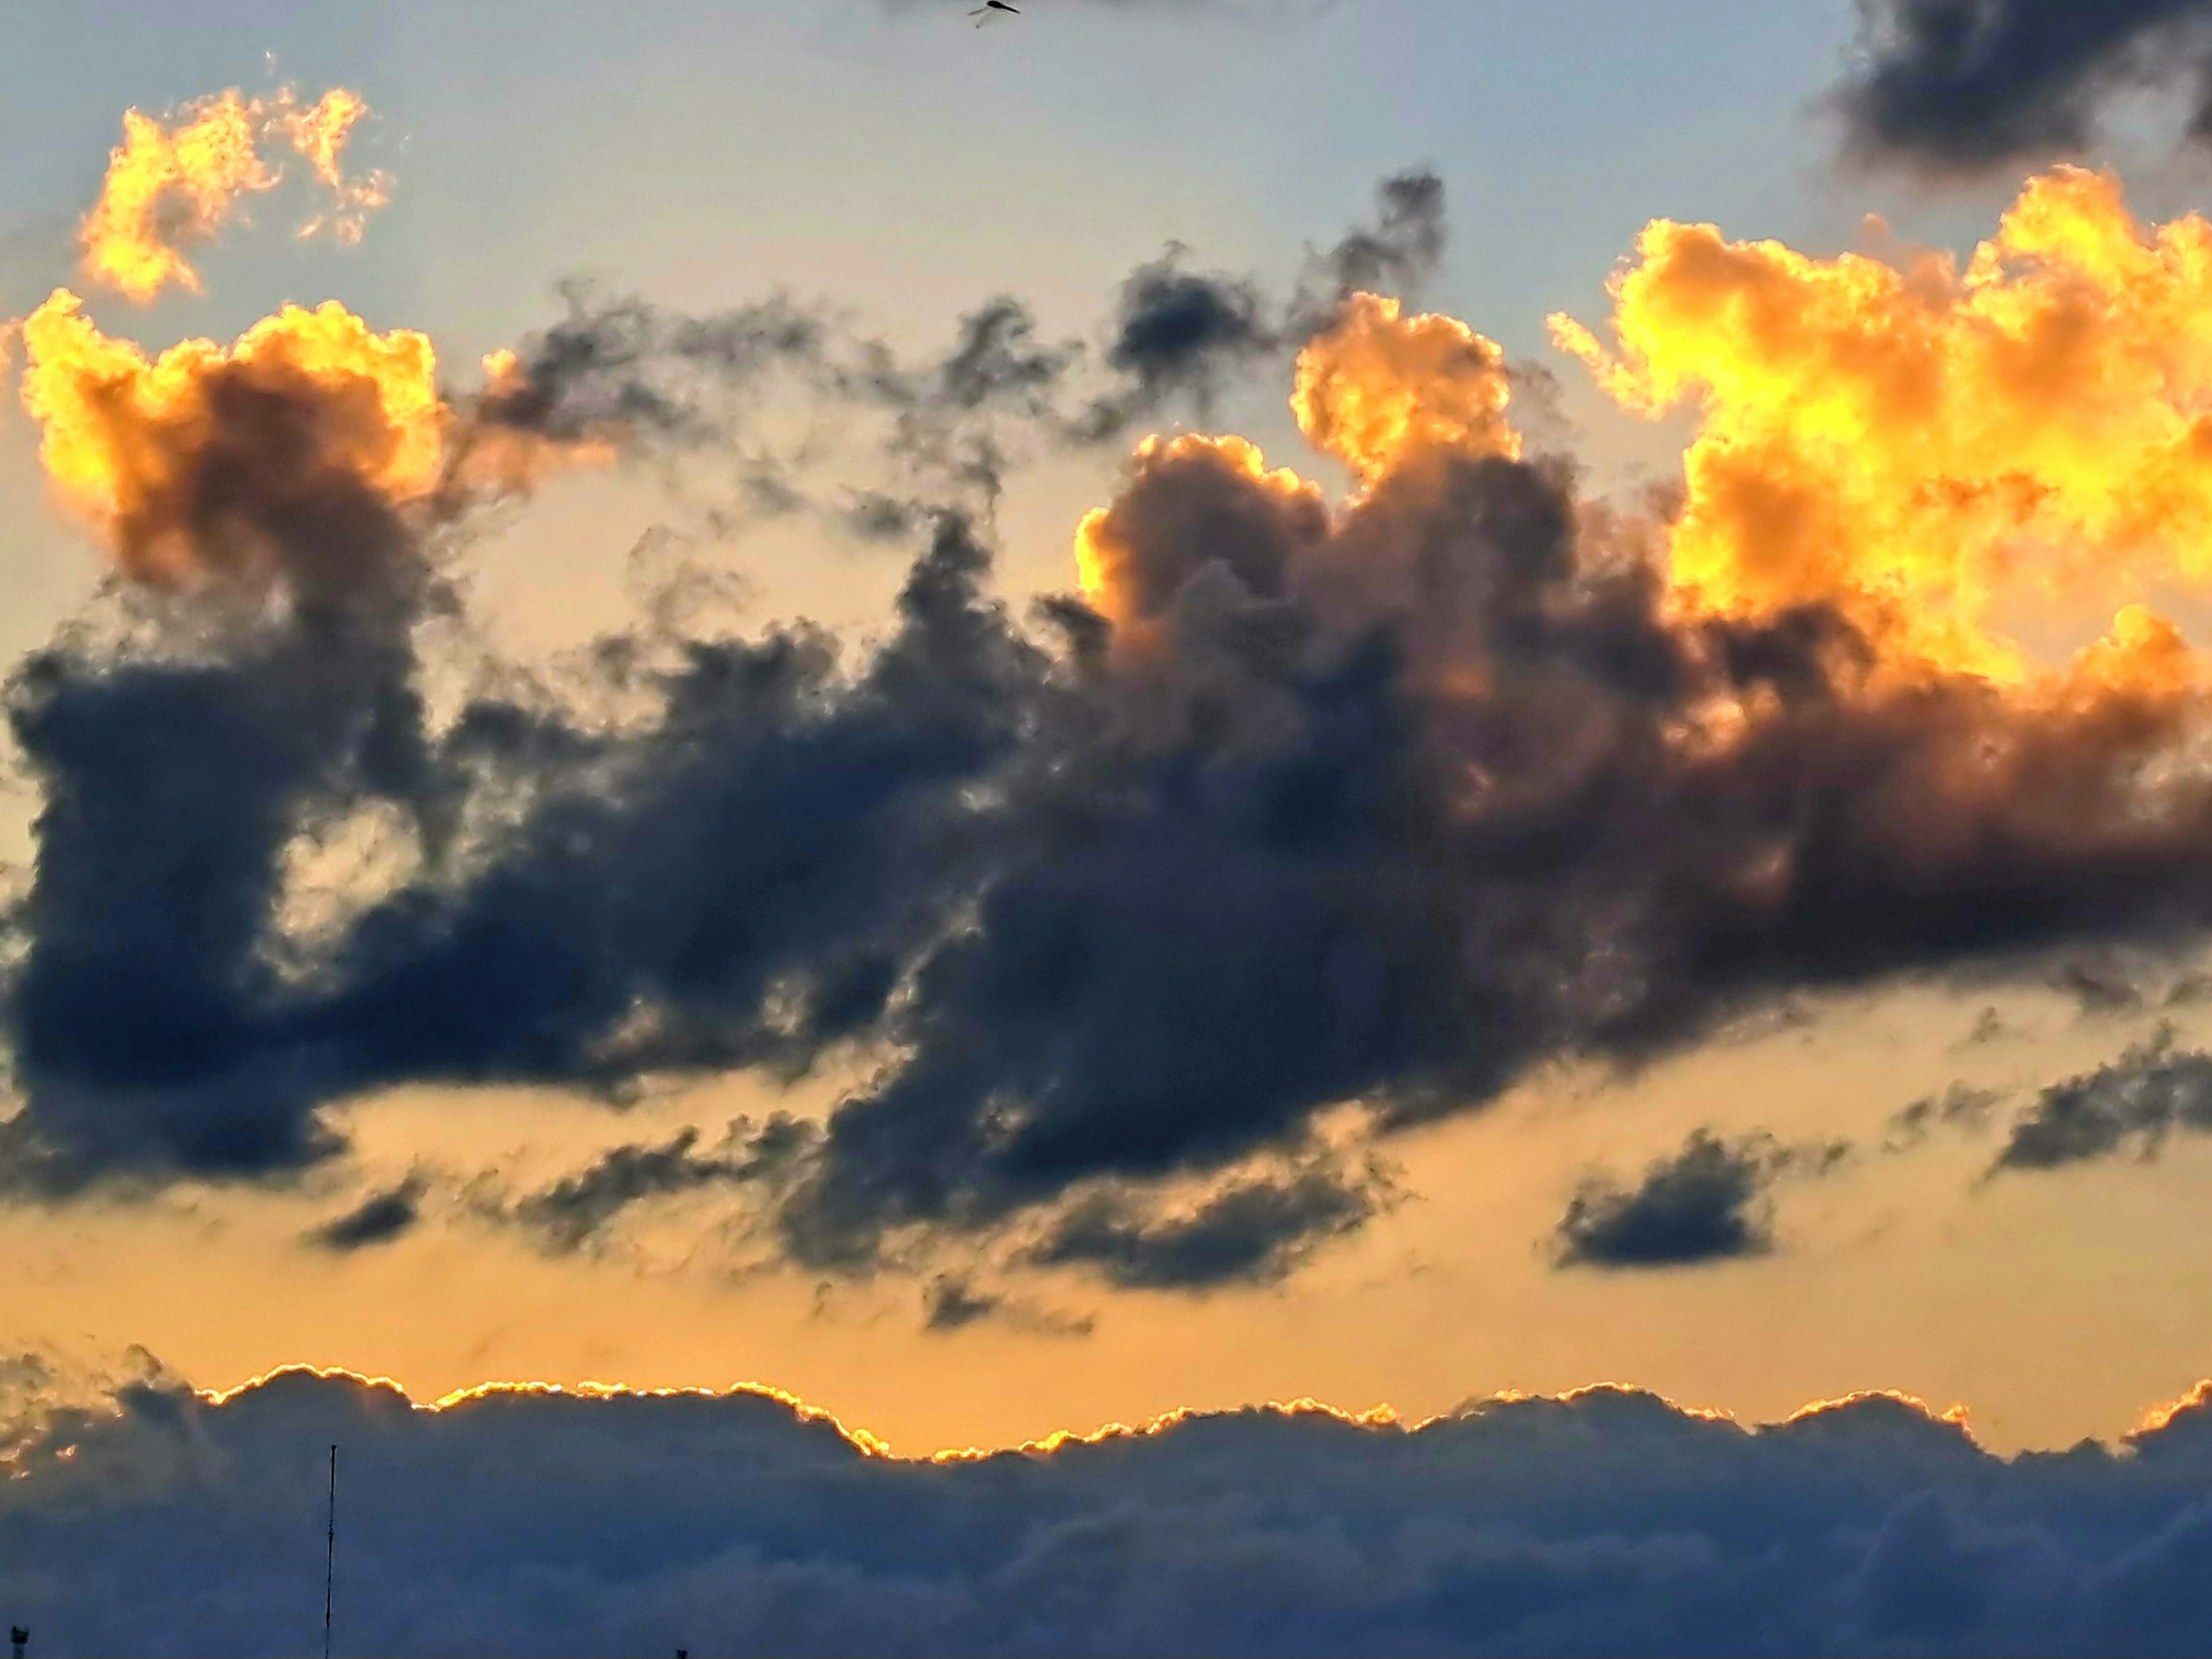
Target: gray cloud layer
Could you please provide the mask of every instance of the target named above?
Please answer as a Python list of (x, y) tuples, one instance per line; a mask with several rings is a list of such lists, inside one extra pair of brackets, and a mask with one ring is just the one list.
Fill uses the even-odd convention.
[(1415, 1431), (1260, 1411), (1190, 1419), (1162, 1433), (937, 1466), (867, 1456), (835, 1429), (762, 1395), (586, 1398), (496, 1392), (434, 1414), (384, 1389), (290, 1373), (216, 1405), (158, 1382), (124, 1389), (118, 1417), (62, 1413), (15, 1436), (15, 1479), (0, 1482), (0, 1617), (29, 1626), (37, 1654), (286, 1654), (312, 1647), (320, 1635), (325, 1448), (340, 1444), (337, 1651), (541, 1655), (642, 1652), (841, 1654), (2078, 1654), (2201, 1652), (2212, 1608), (2212, 1431), (2200, 1406), (2111, 1453), (2095, 1446), (2002, 1462), (1916, 1407), (1875, 1397), (1752, 1432), (1625, 1391), (1477, 1407)]

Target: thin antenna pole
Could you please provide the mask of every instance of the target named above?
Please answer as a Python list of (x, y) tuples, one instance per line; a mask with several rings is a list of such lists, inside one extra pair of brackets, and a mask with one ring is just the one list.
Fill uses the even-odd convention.
[(337, 1447), (333, 1443), (330, 1448), (329, 1469), (329, 1497), (326, 1528), (326, 1564), (324, 1659), (330, 1659), (331, 1650), (332, 1594), (334, 1574), (336, 1480)]

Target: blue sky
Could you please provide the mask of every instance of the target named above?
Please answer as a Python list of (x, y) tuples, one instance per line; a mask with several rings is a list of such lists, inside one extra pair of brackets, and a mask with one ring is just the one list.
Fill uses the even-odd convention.
[(687, 303), (779, 283), (835, 291), (891, 321), (933, 319), (979, 289), (1000, 284), (1082, 316), (1108, 276), (1176, 238), (1228, 264), (1280, 263), (1303, 242), (1330, 240), (1382, 173), (1425, 161), (1453, 191), (1458, 245), (1441, 295), (1518, 350), (1535, 348), (1546, 310), (1593, 303), (1606, 271), (1650, 216), (1701, 217), (1815, 245), (1850, 235), (1868, 201), (1826, 179), (1829, 139), (1817, 107), (1853, 32), (1849, 7), (1698, 3), (1650, 11), (1595, 0), (1534, 9), (1381, 0), (1381, 3), (1101, 6), (1045, 1), (1023, 26), (969, 30), (953, 5), (648, 3), (209, 7), (181, 35), (159, 6), (30, 7), (0, 84), (10, 165), (1, 197), (22, 265), (80, 210), (123, 105), (156, 108), (266, 74), (369, 89), (404, 189), (368, 246), (269, 271), (266, 251), (234, 254), (261, 282), (225, 282), (194, 319), (216, 327), (266, 302), (252, 288), (342, 284), (358, 304), (493, 344), (525, 325), (550, 279), (586, 269)]

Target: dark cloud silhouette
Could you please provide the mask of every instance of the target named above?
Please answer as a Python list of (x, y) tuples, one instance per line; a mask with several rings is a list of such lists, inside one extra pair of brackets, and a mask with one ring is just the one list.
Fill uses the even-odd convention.
[(1275, 343), (1261, 316), (1262, 301), (1249, 281), (1197, 274), (1182, 270), (1172, 254), (1132, 274), (1125, 285), (1117, 325), (1105, 360), (1110, 367), (1133, 375), (1146, 388), (1158, 386), (1192, 372), (1194, 365), (1218, 356), (1250, 354)]
[(0, 1604), (43, 1653), (283, 1654), (320, 1637), (324, 1448), (342, 1447), (336, 1648), (354, 1652), (546, 1655), (645, 1651), (966, 1654), (1341, 1653), (2082, 1654), (2197, 1651), (2212, 1611), (2212, 1440), (2200, 1401), (2123, 1444), (2001, 1460), (1909, 1401), (1869, 1395), (1748, 1431), (1626, 1389), (1473, 1405), (1416, 1429), (1273, 1408), (1182, 1417), (1155, 1430), (936, 1463), (880, 1455), (766, 1394), (584, 1396), (493, 1390), (428, 1412), (385, 1386), (289, 1372), (215, 1403), (159, 1379), (125, 1386), (103, 1409), (47, 1409), (9, 1433), (18, 1477), (0, 1486)]
[[(1113, 439), (1175, 407), (1202, 415), (1236, 377), (1281, 358), (1329, 325), (1353, 290), (1411, 295), (1436, 270), (1447, 241), (1444, 185), (1434, 172), (1416, 168), (1379, 185), (1375, 219), (1311, 256), (1290, 295), (1271, 296), (1254, 277), (1189, 270), (1178, 246), (1125, 278), (1096, 366), (1081, 341), (1044, 339), (1031, 309), (1016, 296), (997, 295), (961, 319), (941, 355), (911, 362), (822, 307), (779, 296), (713, 315), (690, 317), (577, 283), (562, 290), (567, 314), (527, 343), (472, 406), (472, 441), (481, 447), (514, 434), (556, 443), (611, 442), (630, 449), (731, 445), (752, 431), (761, 402), (779, 389), (815, 399), (847, 418), (863, 411), (888, 420), (887, 453), (942, 501), (950, 488), (972, 505), (994, 497), (1019, 445), (1090, 445)], [(754, 453), (744, 480), (755, 511), (788, 512), (811, 502), (786, 462)], [(918, 515), (895, 495), (872, 489), (845, 502), (842, 519), (863, 537), (902, 533)]]
[(1898, 158), (1945, 168), (1973, 169), (2036, 155), (2078, 152), (2094, 141), (2098, 115), (2111, 99), (2136, 88), (2180, 85), (2197, 100), (2189, 133), (2200, 141), (2212, 132), (2212, 3), (2191, 0), (1868, 0), (1865, 58), (1840, 94), (1850, 145), (1863, 155)]
[(1727, 1141), (1707, 1127), (1693, 1131), (1677, 1152), (1652, 1164), (1635, 1188), (1624, 1188), (1609, 1176), (1594, 1176), (1573, 1196), (1556, 1231), (1557, 1257), (1563, 1265), (1622, 1268), (1675, 1267), (1766, 1254), (1772, 1247), (1771, 1191), (1777, 1181), (1792, 1174), (1824, 1174), (1850, 1154), (1847, 1144), (1788, 1147), (1760, 1131)]
[(1441, 178), (1431, 170), (1419, 167), (1386, 179), (1378, 188), (1378, 218), (1373, 228), (1352, 231), (1328, 252), (1325, 264), (1338, 300), (1359, 290), (1413, 297), (1437, 271), (1447, 244), (1446, 192)]
[(474, 409), (476, 427), (487, 436), (511, 430), (563, 442), (631, 437), (643, 430), (662, 438), (705, 441), (726, 436), (730, 418), (767, 378), (781, 369), (836, 381), (830, 355), (842, 341), (830, 320), (782, 295), (708, 317), (672, 316), (634, 296), (605, 295), (587, 283), (563, 285), (564, 316), (527, 342), (504, 374), (496, 374)]
[(2212, 1133), (2212, 1054), (2176, 1049), (2172, 1028), (2164, 1026), (2154, 1037), (2131, 1047), (2117, 1060), (2045, 1088), (2013, 1123), (1995, 1167), (1998, 1170), (2048, 1170), (2110, 1157), (2131, 1146), (2146, 1157), (2154, 1156), (2167, 1137), (2177, 1131)]
[(975, 1291), (967, 1280), (956, 1275), (937, 1275), (924, 1289), (924, 1323), (927, 1329), (941, 1332), (959, 1329), (987, 1319), (1001, 1311), (1004, 1299), (995, 1295)]
[(587, 1167), (526, 1195), (509, 1210), (491, 1206), (491, 1213), (513, 1219), (534, 1232), (554, 1251), (574, 1251), (599, 1241), (616, 1218), (640, 1203), (708, 1188), (747, 1186), (773, 1181), (808, 1142), (806, 1126), (780, 1117), (757, 1129), (741, 1120), (732, 1123), (719, 1148), (699, 1152), (699, 1130), (687, 1126), (659, 1145), (627, 1144), (611, 1148)]
[(828, 310), (781, 295), (712, 315), (688, 316), (577, 283), (562, 290), (567, 314), (527, 343), (471, 404), (462, 459), (517, 436), (556, 444), (599, 443), (629, 454), (728, 449), (739, 455), (739, 501), (757, 516), (780, 516), (814, 504), (798, 478), (799, 461), (757, 446), (757, 414), (775, 398), (809, 403), (847, 418), (871, 413), (890, 422), (882, 444), (887, 456), (938, 490), (969, 487), (994, 495), (1007, 465), (999, 422), (1047, 425), (1060, 390), (1082, 355), (1077, 343), (1042, 342), (1029, 307), (1012, 296), (997, 296), (960, 320), (943, 355), (911, 363)]
[(1231, 373), (1283, 350), (1282, 333), (1256, 283), (1247, 278), (1188, 270), (1182, 264), (1182, 249), (1171, 249), (1158, 261), (1139, 268), (1125, 281), (1103, 360), (1129, 384), (1097, 398), (1069, 427), (1073, 436), (1092, 442), (1115, 437), (1134, 422), (1182, 396), (1202, 417)]
[(1089, 1316), (1077, 1316), (1039, 1305), (1000, 1289), (982, 1289), (968, 1274), (938, 1273), (925, 1285), (922, 1294), (923, 1329), (944, 1335), (991, 1321), (1029, 1334), (1060, 1337), (1079, 1337), (1091, 1334), (1096, 1322)]
[(4, 707), (27, 772), (41, 790), (36, 878), (12, 926), (25, 950), (3, 988), (15, 1068), (27, 1109), (0, 1127), (0, 1180), (65, 1191), (107, 1172), (241, 1174), (313, 1162), (337, 1143), (297, 1105), (334, 1075), (311, 1045), (271, 1050), (244, 1011), (280, 999), (283, 974), (267, 946), (285, 848), (331, 805), (366, 798), (407, 802), (427, 843), (441, 838), (437, 784), (416, 684), (410, 629), (446, 597), (423, 549), (423, 529), (362, 475), (357, 459), (388, 441), (356, 386), (331, 390), (285, 362), (229, 362), (204, 376), (205, 420), (173, 433), (164, 463), (124, 506), (114, 541), (125, 568), (182, 572), (149, 576), (130, 641), (119, 648), (72, 629), (16, 667)]
[(2106, 949), (2077, 953), (2053, 963), (2047, 982), (2051, 987), (2072, 999), (2084, 1018), (2124, 1016), (2157, 1008), (2179, 1008), (2203, 1001), (2212, 980), (2199, 969), (2178, 967), (2166, 957)]
[(2137, 1012), (2144, 1004), (2144, 988), (2120, 964), (2092, 957), (2078, 957), (2058, 963), (2051, 975), (2051, 986), (2074, 999), (2084, 1015), (2113, 1015)]
[(1258, 364), (1278, 360), (1333, 325), (1348, 296), (1359, 290), (1410, 296), (1437, 271), (1446, 246), (1445, 191), (1441, 177), (1424, 167), (1394, 175), (1379, 185), (1375, 223), (1353, 229), (1330, 249), (1313, 255), (1291, 295), (1273, 300), (1254, 278), (1189, 270), (1179, 246), (1132, 272), (1123, 285), (1103, 361), (1126, 384), (1096, 398), (1063, 425), (1068, 436), (1085, 443), (1115, 437), (1180, 401), (1204, 419), (1224, 384)]
[(1124, 1288), (1202, 1290), (1233, 1283), (1268, 1283), (1285, 1278), (1321, 1241), (1358, 1229), (1378, 1211), (1387, 1191), (1376, 1176), (1348, 1178), (1338, 1170), (1318, 1164), (1276, 1176), (1238, 1181), (1214, 1194), (1187, 1215), (1153, 1216), (1125, 1195), (1109, 1193), (1086, 1195), (1059, 1217), (1029, 1258), (1040, 1266), (1085, 1266)]
[(420, 1202), (428, 1185), (422, 1176), (412, 1174), (394, 1187), (370, 1195), (353, 1209), (309, 1231), (307, 1241), (330, 1251), (346, 1253), (392, 1241), (414, 1227), (420, 1217)]

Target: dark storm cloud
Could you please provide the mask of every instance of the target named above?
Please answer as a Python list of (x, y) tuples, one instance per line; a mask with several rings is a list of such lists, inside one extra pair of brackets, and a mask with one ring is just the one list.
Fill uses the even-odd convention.
[[(2042, 1088), (2009, 1119), (2002, 1148), (1986, 1174), (1992, 1177), (2008, 1171), (2047, 1171), (2131, 1153), (2145, 1162), (2154, 1158), (2174, 1133), (2212, 1133), (2212, 1054), (2177, 1048), (2174, 1028), (2163, 1023), (2151, 1036), (2130, 1047), (2118, 1059)], [(1915, 1101), (1891, 1118), (1883, 1144), (1885, 1152), (1910, 1152), (1941, 1127), (1982, 1133), (1994, 1121), (2006, 1092), (1954, 1085), (1942, 1092)]]
[(1620, 1268), (1674, 1267), (1762, 1255), (1773, 1249), (1771, 1191), (1778, 1181), (1790, 1175), (1825, 1173), (1849, 1154), (1848, 1146), (1788, 1147), (1762, 1132), (1727, 1141), (1708, 1128), (1692, 1131), (1677, 1152), (1652, 1163), (1635, 1188), (1624, 1188), (1609, 1176), (1593, 1177), (1574, 1195), (1556, 1231), (1558, 1258), (1563, 1265)]
[[(574, 1088), (620, 1105), (657, 1079), (753, 1069), (782, 1079), (856, 1060), (854, 1091), (756, 1179), (746, 1148), (641, 1143), (513, 1210), (556, 1247), (586, 1244), (652, 1197), (725, 1188), (811, 1268), (859, 1272), (943, 1244), (1044, 1254), (1117, 1282), (1187, 1288), (1270, 1276), (1373, 1212), (1374, 1192), (1315, 1177), (1319, 1115), (1353, 1104), (1375, 1133), (1471, 1108), (1555, 1061), (1634, 1067), (1802, 995), (1912, 972), (2016, 980), (2096, 949), (2171, 955), (2212, 917), (2212, 781), (2167, 762), (2196, 726), (2195, 702), (2128, 689), (2031, 709), (1978, 678), (1868, 678), (1873, 645), (1817, 607), (1754, 621), (1675, 617), (1644, 541), (1580, 499), (1571, 465), (1424, 450), (1339, 509), (1202, 442), (1147, 448), (1093, 534), (1097, 605), (1062, 595), (1021, 623), (994, 599), (983, 521), (891, 489), (848, 504), (879, 532), (921, 539), (888, 631), (863, 650), (800, 624), (735, 635), (672, 606), (598, 642), (562, 696), (496, 672), (447, 720), (425, 712), (416, 631), (453, 604), (432, 552), (461, 500), (400, 512), (357, 479), (307, 387), (240, 382), (161, 509), (211, 573), (200, 588), (141, 590), (131, 629), (72, 630), (18, 671), (7, 709), (42, 804), (33, 884), (13, 920), (4, 999), (23, 1109), (0, 1126), (0, 1169), (16, 1188), (294, 1173), (343, 1145), (325, 1107), (392, 1085), (506, 1084)], [(687, 376), (750, 396), (763, 373), (876, 400), (896, 459), (989, 472), (1000, 440), (1060, 427), (1068, 353), (1011, 301), (977, 307), (920, 369), (844, 343), (777, 304), (698, 325), (585, 299), (465, 416), (475, 430), (547, 441), (729, 430)], [(308, 939), (283, 929), (287, 860), (302, 836), (342, 835), (367, 815), (404, 842), (397, 875)], [(1407, 276), (1434, 257), (1435, 191), (1395, 180), (1358, 258)], [(1724, 744), (1683, 739), (1716, 705), (1747, 711)], [(1227, 337), (1208, 325), (1146, 361), (1187, 364)], [(1154, 1201), (1176, 1187), (1217, 1194), (1188, 1213)]]
[(2176, 1049), (2170, 1027), (2104, 1066), (2048, 1086), (2014, 1122), (1996, 1166), (1998, 1170), (2046, 1170), (2108, 1158), (2131, 1146), (2146, 1158), (2154, 1156), (2174, 1132), (2212, 1133), (2212, 1054)]
[(2212, 980), (2198, 969), (2178, 969), (2172, 961), (2109, 949), (2078, 952), (2053, 964), (2047, 980), (2050, 987), (2071, 998), (2085, 1018), (2125, 1015), (2157, 1008), (2179, 1008), (2203, 1001)]
[(1152, 1216), (1124, 1195), (1101, 1193), (1081, 1199), (1058, 1218), (1029, 1258), (1037, 1265), (1087, 1267), (1122, 1288), (1203, 1291), (1230, 1284), (1273, 1283), (1289, 1274), (1320, 1242), (1358, 1229), (1376, 1213), (1385, 1194), (1379, 1180), (1349, 1178), (1336, 1170), (1317, 1166), (1232, 1183), (1187, 1215)]
[[(985, 560), (957, 519), (944, 520), (901, 600), (906, 622), (856, 681), (842, 676), (831, 642), (801, 631), (686, 645), (672, 664), (640, 673), (662, 700), (659, 722), (623, 738), (495, 696), (472, 702), (435, 741), (425, 732), (404, 656), (307, 617), (258, 625), (234, 650), (115, 658), (57, 647), (20, 673), (10, 705), (18, 740), (46, 792), (36, 880), (18, 921), (27, 950), (10, 989), (25, 1109), (3, 1127), (12, 1178), (62, 1190), (102, 1174), (245, 1174), (297, 1167), (336, 1148), (315, 1103), (398, 1079), (553, 1080), (611, 1089), (652, 1070), (794, 1063), (878, 1019), (899, 966), (934, 932), (951, 871), (974, 856), (951, 830), (957, 790), (1015, 738), (1037, 656), (976, 593)], [(281, 851), (301, 820), (363, 801), (394, 800), (422, 822), (425, 854), (451, 851), (451, 808), (465, 796), (513, 809), (509, 828), (469, 848), (469, 878), (404, 888), (358, 915), (306, 978), (280, 975), (266, 951)]]
[(1124, 287), (1118, 325), (1107, 354), (1109, 366), (1133, 375), (1145, 388), (1163, 386), (1192, 372), (1194, 367), (1218, 355), (1245, 356), (1275, 343), (1261, 314), (1262, 301), (1250, 282), (1182, 270), (1172, 255), (1132, 274)]
[(2025, 157), (2081, 151), (2094, 139), (2098, 116), (2110, 100), (2135, 88), (2184, 86), (2196, 100), (2190, 132), (2200, 141), (2212, 132), (2212, 5), (2200, 0), (1866, 0), (1867, 55), (1840, 95), (1851, 148), (1864, 155), (1899, 158), (1950, 168), (1981, 168)]
[(207, 375), (208, 422), (143, 491), (117, 532), (117, 555), (136, 571), (163, 545), (188, 549), (196, 581), (144, 592), (121, 648), (70, 629), (17, 666), (6, 688), (5, 711), (27, 774), (40, 788), (35, 881), (11, 922), (23, 952), (3, 987), (15, 1070), (27, 1109), (0, 1127), (0, 1181), (67, 1190), (106, 1173), (242, 1174), (310, 1163), (337, 1145), (298, 1104), (337, 1078), (313, 1046), (269, 1047), (246, 1011), (278, 996), (282, 975), (266, 947), (285, 849), (331, 803), (366, 797), (408, 802), (428, 842), (440, 838), (438, 787), (416, 686), (410, 628), (445, 600), (413, 524), (355, 471), (354, 455), (378, 453), (359, 398), (332, 398), (288, 367), (234, 362)]
[(1022, 301), (999, 295), (961, 319), (942, 355), (911, 363), (829, 311), (783, 296), (701, 317), (670, 312), (635, 296), (603, 295), (586, 283), (564, 288), (565, 316), (531, 340), (470, 405), (469, 447), (480, 447), (514, 434), (563, 444), (598, 441), (632, 454), (737, 450), (739, 501), (756, 516), (780, 516), (813, 505), (796, 478), (799, 461), (757, 447), (757, 416), (769, 400), (781, 398), (850, 417), (870, 413), (887, 419), (886, 453), (937, 489), (973, 485), (993, 495), (1006, 465), (999, 425), (1048, 425), (1062, 385), (1082, 356), (1078, 343), (1041, 340), (1036, 320)]
[(1185, 1417), (1155, 1431), (935, 1464), (874, 1455), (765, 1395), (584, 1397), (492, 1392), (432, 1413), (382, 1387), (289, 1372), (216, 1404), (159, 1380), (120, 1389), (109, 1412), (52, 1412), (16, 1433), (18, 1478), (0, 1484), (0, 1616), (29, 1627), (34, 1653), (281, 1654), (313, 1646), (322, 1619), (324, 1449), (341, 1446), (336, 1648), (351, 1652), (549, 1655), (646, 1651), (965, 1654), (1382, 1653), (2087, 1654), (2197, 1651), (2212, 1613), (2212, 1443), (2200, 1404), (2108, 1449), (1998, 1459), (1914, 1405), (1874, 1395), (1757, 1430), (1678, 1412), (1654, 1396), (1620, 1390), (1474, 1405), (1416, 1430), (1273, 1409)]
[(1267, 301), (1251, 279), (1187, 270), (1180, 249), (1171, 249), (1158, 260), (1136, 269), (1125, 281), (1103, 360), (1129, 384), (1094, 401), (1072, 424), (1073, 434), (1085, 441), (1109, 439), (1182, 396), (1202, 418), (1227, 377), (1235, 370), (1281, 352), (1284, 342)]
[(353, 1209), (309, 1231), (307, 1242), (333, 1252), (347, 1253), (392, 1241), (411, 1229), (419, 1219), (421, 1201), (428, 1184), (420, 1176), (410, 1176), (393, 1188), (369, 1195)]

